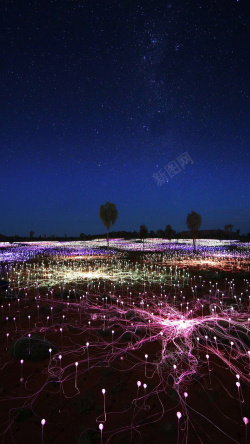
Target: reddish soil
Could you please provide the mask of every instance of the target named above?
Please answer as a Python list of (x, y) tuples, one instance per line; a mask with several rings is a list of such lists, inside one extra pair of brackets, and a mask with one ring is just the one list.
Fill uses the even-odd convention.
[[(9, 300), (2, 291), (2, 316), (0, 326), (1, 336), (0, 425), (1, 443), (6, 444), (36, 444), (42, 442), (41, 418), (45, 418), (43, 444), (56, 444), (71, 443), (76, 444), (101, 443), (101, 434), (98, 426), (101, 421), (104, 425), (102, 443), (127, 444), (178, 443), (178, 420), (176, 414), (179, 410), (182, 414), (179, 424), (179, 443), (241, 443), (246, 443), (246, 428), (242, 417), (250, 418), (249, 361), (247, 352), (250, 348), (249, 334), (240, 338), (239, 347), (230, 351), (230, 340), (237, 341), (238, 327), (224, 328), (225, 337), (215, 328), (216, 333), (210, 333), (218, 335), (218, 354), (215, 344), (209, 338), (209, 347), (201, 337), (198, 350), (194, 335), (189, 337), (193, 356), (197, 359), (196, 372), (177, 384), (171, 362), (177, 362), (177, 374), (189, 369), (188, 356), (184, 348), (180, 351), (177, 346), (183, 346), (183, 340), (170, 341), (167, 346), (168, 356), (172, 356), (173, 361), (159, 363), (163, 344), (159, 338), (160, 326), (153, 328), (151, 334), (157, 334), (156, 339), (150, 338), (148, 324), (137, 320), (112, 316), (118, 311), (116, 299), (121, 292), (118, 287), (112, 303), (96, 299), (94, 292), (89, 296), (89, 305), (84, 304), (79, 312), (79, 299), (71, 299), (67, 308), (68, 298), (61, 298), (60, 289), (55, 287), (53, 299), (46, 296), (47, 289), (27, 290), (27, 298)], [(176, 294), (175, 309), (179, 309), (183, 297), (193, 307), (198, 298), (208, 297), (210, 288), (214, 285), (210, 302), (216, 304), (215, 285), (227, 294), (227, 282), (234, 279), (236, 295), (243, 293), (238, 318), (249, 316), (248, 298), (244, 279), (249, 279), (247, 268), (232, 265), (217, 267), (206, 265), (205, 269), (197, 264), (193, 266), (189, 265), (190, 278), (196, 276), (197, 292), (194, 298), (189, 284), (182, 287), (182, 298), (169, 283), (165, 285), (165, 294), (172, 305)], [(29, 332), (33, 337), (37, 336), (53, 345), (52, 360), (49, 355), (39, 363), (25, 358), (21, 374), (20, 358), (11, 357), (9, 346), (22, 337), (26, 338), (26, 350), (28, 342), (27, 336)], [(138, 308), (143, 297), (149, 304), (149, 312), (153, 306), (153, 294), (158, 301), (162, 301), (160, 285), (155, 285), (143, 296), (137, 294), (143, 290), (141, 284), (134, 284), (132, 299)], [(147, 263), (151, 258), (144, 259), (139, 255), (131, 254), (128, 258), (133, 262)], [(236, 375), (239, 371), (243, 402), (239, 403)], [(131, 310), (130, 301), (124, 288), (123, 305)], [(81, 295), (86, 292), (87, 286), (79, 285), (77, 292)], [(147, 384), (146, 390), (137, 387), (137, 380)], [(195, 308), (194, 318), (201, 317), (201, 308)], [(210, 271), (218, 271), (218, 281), (209, 275)], [(209, 306), (204, 304), (204, 317), (209, 315)], [(103, 389), (105, 387), (106, 417), (105, 422)], [(131, 326), (131, 322), (141, 326), (136, 332)], [(106, 293), (102, 282), (99, 291), (100, 295)], [(179, 262), (178, 270), (186, 269), (186, 265)], [(145, 353), (148, 357), (145, 377)], [(162, 263), (161, 266), (169, 267), (170, 263)], [(57, 356), (62, 353), (61, 365)], [(53, 324), (51, 317), (51, 305), (53, 309)], [(90, 343), (87, 355), (86, 341)], [(209, 371), (206, 354), (209, 353)], [(107, 319), (104, 327), (103, 313)], [(225, 307), (229, 298), (229, 294), (225, 299)], [(189, 394), (185, 402), (184, 392)], [(78, 362), (76, 383), (76, 361)], [(65, 291), (73, 287), (65, 286)], [(39, 315), (37, 308), (39, 300)]]

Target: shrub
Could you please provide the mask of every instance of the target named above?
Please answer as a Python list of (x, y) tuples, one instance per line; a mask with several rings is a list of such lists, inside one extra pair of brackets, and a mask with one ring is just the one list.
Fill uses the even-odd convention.
[(52, 348), (53, 353), (57, 349), (48, 341), (38, 337), (32, 336), (30, 338), (26, 337), (21, 338), (12, 343), (9, 348), (9, 352), (11, 357), (15, 359), (21, 359), (33, 361), (37, 362), (49, 358), (49, 348)]

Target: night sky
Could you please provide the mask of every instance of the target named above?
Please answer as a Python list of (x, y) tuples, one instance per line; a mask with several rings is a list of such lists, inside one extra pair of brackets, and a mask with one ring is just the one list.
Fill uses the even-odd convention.
[(250, 73), (249, 50), (249, 0), (150, 0), (39, 0), (8, 0), (1, 2), (1, 87), (0, 185), (1, 195), (0, 234), (27, 236), (32, 229), (38, 235), (78, 236), (82, 233), (105, 233), (105, 228), (99, 218), (99, 207), (107, 201), (116, 203), (119, 215), (113, 230), (138, 230), (141, 224), (147, 225), (150, 230), (164, 229), (168, 223), (177, 231), (186, 230), (186, 216), (193, 210), (202, 215), (202, 229), (217, 229), (231, 223), (244, 234), (250, 231), (249, 160), (250, 131), (249, 118), (249, 83)]

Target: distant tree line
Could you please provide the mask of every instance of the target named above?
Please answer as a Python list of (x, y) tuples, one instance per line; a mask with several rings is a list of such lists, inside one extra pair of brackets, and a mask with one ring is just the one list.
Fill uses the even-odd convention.
[(29, 236), (20, 236), (16, 235), (12, 236), (6, 236), (0, 233), (0, 241), (12, 242), (47, 241), (65, 241), (92, 240), (96, 238), (107, 238), (107, 250), (109, 247), (109, 238), (141, 239), (144, 247), (145, 238), (161, 238), (170, 240), (174, 239), (191, 238), (193, 241), (194, 251), (196, 247), (196, 241), (199, 237), (206, 239), (238, 239), (244, 242), (250, 241), (250, 233), (244, 235), (240, 235), (240, 228), (233, 232), (233, 224), (226, 224), (223, 230), (219, 228), (214, 230), (200, 230), (202, 219), (200, 215), (193, 211), (187, 215), (186, 224), (189, 231), (184, 231), (178, 232), (172, 228), (170, 224), (165, 225), (165, 229), (149, 230), (147, 226), (143, 224), (139, 227), (139, 231), (110, 231), (110, 227), (116, 222), (118, 216), (118, 212), (115, 204), (108, 202), (105, 204), (100, 206), (99, 212), (99, 216), (106, 228), (108, 234), (86, 234), (81, 232), (79, 236), (67, 236), (67, 233), (63, 236), (56, 236), (55, 234), (47, 235), (45, 234), (36, 236), (34, 231), (30, 229)]
[[(106, 239), (106, 233), (86, 234), (82, 232), (77, 236), (66, 236), (48, 235), (42, 235), (34, 236), (31, 241), (30, 236), (21, 236), (17, 235), (11, 236), (6, 236), (0, 233), (0, 242), (19, 242), (54, 241), (77, 241), (81, 240), (83, 241), (97, 239), (95, 238)], [(219, 229), (212, 230), (200, 230), (199, 237), (206, 239), (217, 239), (221, 240), (226, 239), (238, 239), (243, 242), (250, 242), (250, 232), (247, 234), (240, 234), (240, 230), (236, 230), (235, 232), (228, 232), (223, 229)], [(148, 234), (145, 236), (144, 240), (147, 238), (161, 238), (169, 240), (174, 239), (187, 239), (192, 238), (189, 231), (184, 231), (178, 232), (174, 230), (172, 238), (167, 235), (164, 229), (160, 229), (156, 230), (148, 230)], [(140, 228), (139, 230), (129, 231), (109, 231), (109, 238), (138, 239), (142, 239), (140, 235)]]

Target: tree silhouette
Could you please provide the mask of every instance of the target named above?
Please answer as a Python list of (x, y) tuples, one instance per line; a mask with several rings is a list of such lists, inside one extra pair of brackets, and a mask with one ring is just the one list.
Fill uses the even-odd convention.
[(34, 233), (35, 232), (31, 230), (30, 233), (30, 239), (33, 239)]
[(106, 202), (106, 204), (100, 206), (99, 215), (100, 218), (107, 229), (107, 256), (109, 253), (109, 230), (110, 226), (114, 224), (118, 216), (118, 212), (115, 204), (108, 202)]
[(176, 231), (172, 229), (171, 225), (166, 225), (165, 230), (165, 237), (170, 241), (173, 237), (176, 232), (174, 232)]
[(139, 231), (140, 237), (143, 241), (143, 251), (144, 249), (144, 243), (145, 239), (148, 234), (148, 228), (144, 225), (142, 224), (140, 227), (140, 233)]
[(199, 231), (202, 221), (202, 220), (201, 216), (197, 213), (193, 211), (192, 212), (188, 214), (186, 222), (188, 228), (191, 234), (193, 241), (194, 253), (196, 250), (196, 240), (198, 236)]
[(160, 229), (158, 229), (156, 233), (158, 239), (159, 238), (163, 238), (165, 234), (164, 230)]
[(227, 231), (228, 233), (227, 234), (227, 238), (229, 235), (229, 231), (230, 232), (232, 232), (233, 226), (232, 224), (228, 224), (224, 226), (225, 231)]

